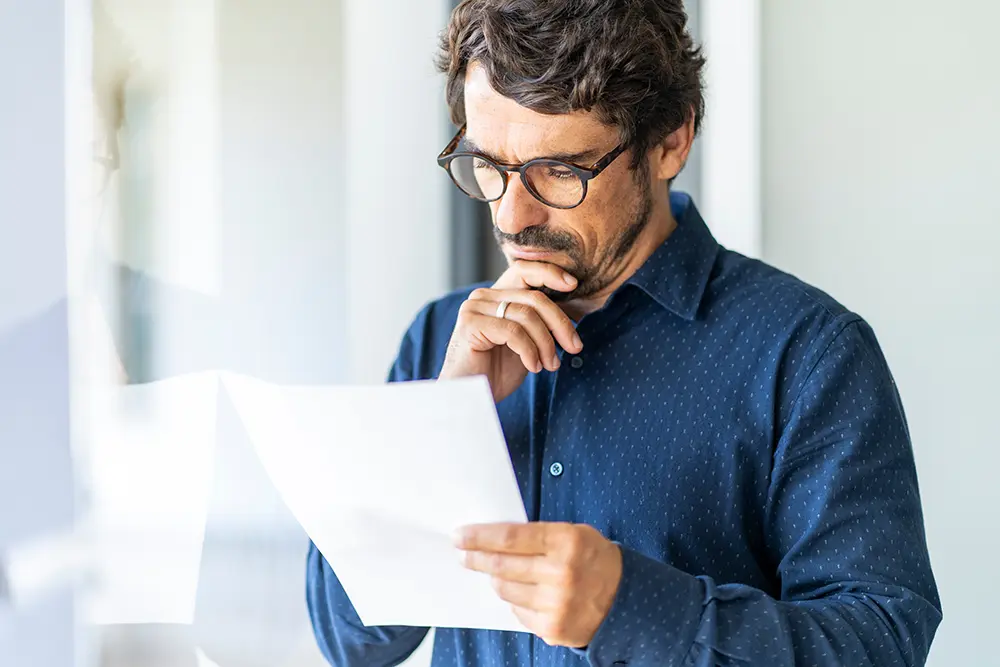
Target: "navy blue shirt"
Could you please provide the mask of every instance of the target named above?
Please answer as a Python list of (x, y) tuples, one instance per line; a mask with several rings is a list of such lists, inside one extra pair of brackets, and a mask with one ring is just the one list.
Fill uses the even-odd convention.
[[(673, 194), (670, 200), (679, 228), (604, 305), (577, 323), (585, 348), (579, 356), (564, 354), (559, 371), (535, 374), (497, 406), (529, 520), (587, 523), (623, 546), (623, 576), (610, 613), (585, 651), (554, 647), (529, 634), (453, 629), (437, 630), (433, 656), (434, 666), (594, 665), (762, 666), (922, 666), (942, 614), (928, 555), (911, 445), (900, 397), (870, 325), (825, 294), (776, 269), (719, 246), (687, 195)], [(396, 664), (418, 645), (427, 629), (363, 626), (329, 565), (313, 547), (308, 560), (307, 602), (320, 647), (332, 664), (373, 667)], [(428, 305), (404, 337), (391, 381), (434, 378), (439, 373), (460, 305), (470, 292), (464, 289)]]

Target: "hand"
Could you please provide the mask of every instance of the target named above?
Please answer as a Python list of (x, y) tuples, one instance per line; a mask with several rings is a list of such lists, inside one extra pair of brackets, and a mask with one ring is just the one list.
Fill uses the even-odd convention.
[[(576, 279), (550, 263), (516, 261), (492, 288), (476, 289), (461, 307), (440, 376), (444, 379), (477, 375), (487, 375), (496, 402), (503, 400), (519, 387), (529, 372), (556, 371), (560, 365), (555, 342), (571, 353), (579, 353), (583, 346), (570, 318), (543, 293), (530, 288), (545, 286), (558, 291), (571, 291), (576, 285)], [(509, 302), (504, 319), (496, 317), (498, 306), (503, 301)]]
[(589, 644), (612, 606), (622, 575), (622, 555), (619, 547), (605, 538), (593, 527), (578, 524), (537, 522), (525, 524), (494, 524), (465, 527), (456, 538), (456, 546), (463, 550), (463, 563), (467, 568), (491, 575), (494, 588), (502, 599), (510, 603), (516, 616), (532, 632), (551, 645), (581, 648)]

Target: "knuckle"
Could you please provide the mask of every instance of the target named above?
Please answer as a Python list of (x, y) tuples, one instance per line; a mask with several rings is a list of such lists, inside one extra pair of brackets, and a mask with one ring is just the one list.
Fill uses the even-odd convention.
[(563, 544), (567, 554), (571, 557), (576, 557), (582, 551), (586, 541), (584, 533), (582, 529), (575, 527), (568, 527), (563, 537)]
[(468, 300), (488, 300), (491, 295), (491, 291), (487, 288), (477, 288), (470, 293)]
[(557, 352), (555, 341), (551, 335), (547, 335), (542, 338), (541, 347), (546, 356), (550, 358), (556, 356)]
[(574, 572), (580, 569), (586, 565), (587, 557), (587, 550), (583, 538), (577, 536), (567, 537), (561, 561), (564, 567)]
[(548, 297), (544, 293), (539, 290), (530, 290), (528, 294), (528, 300), (536, 310), (538, 309), (545, 308), (550, 301)]
[(476, 310), (474, 305), (471, 299), (462, 303), (459, 309), (459, 319), (467, 318), (471, 315), (475, 314)]
[(545, 319), (541, 310), (535, 307), (530, 307), (526, 306), (525, 308), (530, 314), (532, 321), (536, 323), (538, 326), (543, 327), (547, 330), (549, 329), (545, 323)]
[(501, 321), (501, 325), (505, 332), (511, 337), (518, 338), (523, 338), (527, 336), (520, 324), (512, 320), (505, 320), (507, 319)]
[(503, 548), (507, 550), (513, 550), (517, 542), (517, 529), (513, 526), (507, 526), (503, 531), (500, 537), (500, 542)]
[(490, 572), (497, 574), (503, 574), (506, 569), (506, 562), (503, 555), (497, 553), (488, 555), (486, 565)]
[(556, 606), (556, 616), (561, 619), (567, 622), (574, 617), (574, 612), (578, 611), (575, 598), (572, 590), (565, 590), (562, 595), (558, 598)]
[(561, 589), (565, 590), (574, 588), (577, 585), (579, 577), (576, 569), (567, 564), (557, 568), (554, 577)]
[(536, 342), (527, 329), (519, 324), (514, 323), (512, 334), (517, 337), (522, 343), (524, 345), (531, 350), (537, 349)]

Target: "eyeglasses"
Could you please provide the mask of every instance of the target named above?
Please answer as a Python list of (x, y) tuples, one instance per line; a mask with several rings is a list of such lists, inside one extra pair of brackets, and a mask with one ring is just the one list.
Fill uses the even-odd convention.
[(580, 205), (586, 196), (589, 182), (609, 166), (627, 147), (622, 143), (588, 168), (550, 158), (537, 158), (520, 165), (498, 163), (479, 153), (456, 150), (465, 134), (467, 126), (463, 126), (437, 159), (439, 165), (446, 170), (457, 187), (470, 197), (485, 202), (497, 201), (505, 194), (511, 173), (518, 173), (527, 190), (541, 203), (556, 209), (571, 209)]

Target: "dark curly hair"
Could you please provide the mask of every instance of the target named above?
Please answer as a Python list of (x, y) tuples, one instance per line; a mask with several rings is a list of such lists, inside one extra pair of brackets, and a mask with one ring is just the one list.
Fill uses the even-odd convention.
[(640, 167), (647, 150), (693, 117), (697, 133), (704, 113), (702, 71), (705, 61), (699, 46), (695, 45), (686, 27), (687, 19), (682, 0), (465, 0), (457, 6), (441, 39), (437, 67), (447, 75), (446, 96), (454, 124), (465, 123), (464, 82), (470, 62), (483, 66), (493, 89), (528, 109), (547, 114), (561, 114), (576, 111), (594, 111), (603, 122), (618, 129), (622, 140), (633, 152), (632, 169)]

